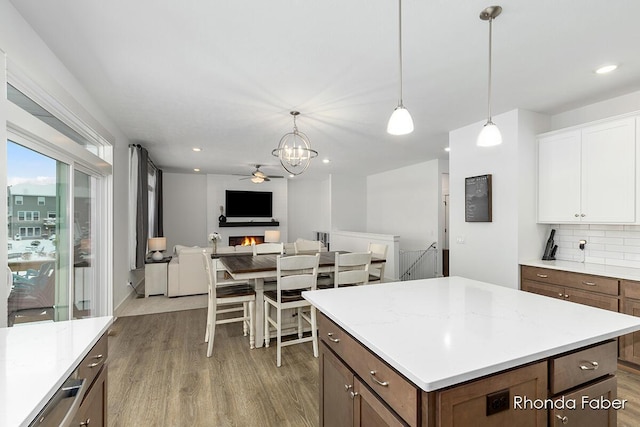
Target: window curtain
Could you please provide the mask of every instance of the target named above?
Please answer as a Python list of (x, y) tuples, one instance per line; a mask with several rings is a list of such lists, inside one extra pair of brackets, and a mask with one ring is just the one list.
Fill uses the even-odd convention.
[(139, 145), (130, 145), (130, 152), (131, 165), (130, 172), (130, 203), (129, 205), (132, 228), (130, 235), (130, 262), (132, 270), (143, 268), (147, 249), (149, 213), (148, 202), (148, 151)]

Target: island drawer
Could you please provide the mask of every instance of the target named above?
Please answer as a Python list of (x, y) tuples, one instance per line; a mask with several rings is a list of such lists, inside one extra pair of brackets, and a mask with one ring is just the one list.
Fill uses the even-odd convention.
[(615, 340), (612, 340), (589, 348), (550, 359), (549, 363), (550, 375), (550, 388), (551, 394), (557, 394), (564, 391), (606, 375), (615, 373), (617, 366), (617, 344)]
[(87, 378), (87, 384), (90, 385), (99, 373), (107, 358), (107, 334), (105, 333), (94, 346), (80, 364), (78, 368), (78, 378)]
[(363, 346), (320, 312), (318, 318), (319, 336), (358, 376), (366, 384), (402, 418), (411, 426), (418, 426), (418, 390), (415, 386)]
[(596, 292), (617, 296), (619, 294), (618, 279), (607, 277), (558, 270), (527, 266), (522, 266), (521, 274), (522, 278), (539, 282), (559, 285)]

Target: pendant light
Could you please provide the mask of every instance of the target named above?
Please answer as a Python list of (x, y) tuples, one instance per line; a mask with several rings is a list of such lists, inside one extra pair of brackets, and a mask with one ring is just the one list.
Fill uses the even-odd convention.
[(414, 128), (412, 117), (406, 108), (404, 107), (402, 94), (403, 90), (403, 79), (402, 56), (402, 0), (399, 0), (399, 78), (399, 101), (398, 105), (393, 112), (388, 122), (387, 129), (387, 133), (394, 135), (404, 135), (413, 132)]
[(492, 122), (491, 105), (492, 81), (492, 23), (495, 18), (499, 16), (502, 10), (501, 6), (489, 6), (480, 13), (480, 20), (489, 21), (489, 44), (488, 77), (488, 102), (487, 106), (488, 114), (488, 118), (477, 139), (477, 145), (483, 147), (494, 146), (502, 143), (502, 136), (498, 127)]
[(293, 131), (286, 134), (282, 137), (277, 148), (272, 151), (272, 155), (279, 158), (281, 164), (286, 171), (293, 175), (298, 175), (302, 173), (309, 167), (311, 159), (318, 157), (318, 152), (312, 149), (308, 137), (303, 133), (298, 131), (296, 123), (296, 117), (301, 114), (297, 111), (291, 111), (290, 113), (293, 117)]

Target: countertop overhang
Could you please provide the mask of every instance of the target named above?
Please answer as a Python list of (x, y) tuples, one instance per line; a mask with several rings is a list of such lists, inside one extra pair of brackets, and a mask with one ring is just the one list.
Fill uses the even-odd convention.
[(303, 296), (328, 317), (424, 391), (433, 391), (590, 345), (628, 333), (640, 330), (640, 318), (626, 315), (459, 277), (441, 278), (304, 292)]
[(0, 426), (27, 426), (33, 420), (113, 322), (113, 318), (108, 316), (48, 323), (29, 324), (0, 329), (0, 367), (4, 370), (0, 376)]

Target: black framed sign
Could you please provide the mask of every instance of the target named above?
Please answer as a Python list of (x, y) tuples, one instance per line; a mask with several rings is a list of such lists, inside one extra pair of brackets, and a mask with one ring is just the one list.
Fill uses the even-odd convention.
[(478, 176), (465, 178), (465, 222), (492, 222), (492, 191), (491, 187), (492, 179), (492, 174), (488, 174)]

